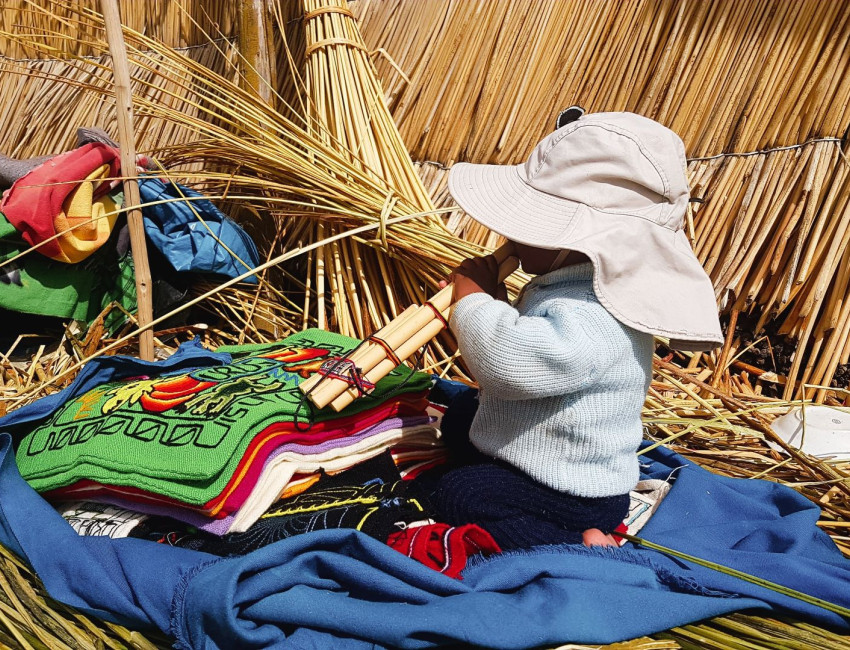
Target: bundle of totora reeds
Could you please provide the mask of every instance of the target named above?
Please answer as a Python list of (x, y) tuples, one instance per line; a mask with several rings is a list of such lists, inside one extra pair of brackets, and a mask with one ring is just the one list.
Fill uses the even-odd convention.
[[(694, 246), (714, 282), (720, 308), (733, 322), (745, 314), (752, 336), (791, 337), (795, 350), (791, 364), (767, 368), (783, 375), (785, 399), (804, 395), (823, 401), (838, 368), (850, 362), (850, 330), (845, 302), (848, 209), (847, 162), (842, 149), (850, 113), (850, 87), (847, 52), (850, 45), (850, 9), (846, 4), (813, 2), (679, 3), (669, 1), (556, 3), (541, 0), (518, 5), (509, 1), (456, 3), (443, 0), (425, 3), (363, 1), (352, 4), (369, 47), (386, 49), (395, 61), (375, 60), (400, 131), (433, 187), (441, 184), (442, 169), (457, 160), (501, 164), (522, 162), (530, 145), (549, 131), (560, 108), (577, 103), (591, 111), (630, 110), (659, 120), (682, 136), (689, 158), (689, 179), (698, 203), (693, 213)], [(493, 235), (461, 214), (450, 216), (449, 228), (471, 241), (496, 245)], [(730, 326), (727, 360), (748, 347)], [(718, 375), (725, 373), (725, 363), (717, 363)]]
[[(428, 210), (430, 199), (447, 208), (436, 193), (424, 192), (407, 164), (390, 163), (403, 139), (431, 191), (452, 161), (517, 163), (548, 129), (559, 108), (577, 101), (590, 110), (633, 110), (661, 121), (682, 135), (690, 157), (689, 174), (697, 200), (693, 214), (694, 246), (716, 285), (719, 305), (730, 322), (727, 360), (745, 352), (748, 338), (735, 335), (746, 324), (750, 338), (791, 338), (795, 349), (791, 362), (766, 368), (781, 376), (783, 397), (807, 395), (823, 402), (836, 376), (843, 377), (850, 360), (850, 317), (843, 301), (848, 278), (839, 271), (846, 252), (846, 162), (840, 149), (850, 111), (846, 52), (850, 38), (850, 10), (841, 3), (802, 2), (794, 11), (785, 2), (682, 4), (669, 1), (566, 3), (536, 0), (520, 7), (512, 2), (422, 3), (359, 0), (345, 5), (265, 2), (279, 64), (273, 105), (279, 113), (331, 146), (356, 152), (345, 161), (368, 175), (388, 174), (400, 202), (393, 210)], [(439, 270), (410, 274), (418, 260), (401, 249), (391, 254), (373, 243), (344, 238), (296, 260), (302, 297), (301, 324), (327, 324), (360, 336), (386, 323), (409, 301), (422, 300)], [(75, 128), (110, 105), (87, 88), (102, 79), (77, 62), (4, 61), (0, 84), (11, 101), (2, 108), (10, 154), (31, 155), (61, 151)], [(175, 111), (140, 111), (138, 140), (144, 149), (173, 147), (169, 160), (185, 171), (239, 171), (233, 178), (194, 176), (193, 181), (256, 195), (265, 190), (244, 177), (274, 178), (266, 168), (251, 172), (256, 156), (229, 158), (216, 151), (233, 145), (232, 135), (208, 134), (197, 144), (198, 130), (173, 117), (180, 112), (215, 121), (204, 97), (182, 82), (176, 92), (162, 92), (182, 74), (148, 56), (137, 74), (149, 80), (135, 91)], [(231, 48), (240, 23), (236, 6), (165, 3), (126, 3), (127, 22), (171, 47), (198, 46), (184, 52), (238, 85), (240, 77), (256, 79), (251, 66)], [(0, 37), (10, 55), (100, 54), (104, 49), (95, 14), (85, 11), (85, 3), (14, 3), (4, 9)], [(331, 221), (313, 219), (280, 229), (280, 221), (265, 220), (266, 244), (280, 248), (340, 232)], [(499, 239), (456, 212), (441, 219), (469, 243), (494, 248)], [(442, 363), (452, 355), (451, 340), (441, 339), (429, 352), (429, 363)], [(383, 211), (394, 199), (385, 193), (372, 199)], [(74, 105), (71, 125), (55, 106)], [(244, 111), (233, 119), (259, 119), (263, 112)], [(331, 116), (329, 107), (345, 101), (348, 110)], [(726, 363), (709, 362), (725, 382)], [(77, 83), (55, 84), (56, 76), (75, 76)], [(264, 215), (282, 206), (256, 205)], [(284, 298), (270, 298), (285, 314)], [(51, 129), (24, 128), (40, 122)], [(359, 18), (362, 39), (351, 16)]]

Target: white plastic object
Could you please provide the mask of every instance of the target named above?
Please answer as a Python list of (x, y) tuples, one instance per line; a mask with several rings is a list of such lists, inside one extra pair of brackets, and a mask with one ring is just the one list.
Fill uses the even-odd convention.
[[(850, 408), (844, 408), (816, 405), (807, 405), (803, 407), (795, 407), (786, 414), (776, 419), (771, 425), (774, 431), (788, 444), (812, 456), (834, 460), (850, 460)], [(776, 449), (780, 449), (777, 445), (771, 444)]]

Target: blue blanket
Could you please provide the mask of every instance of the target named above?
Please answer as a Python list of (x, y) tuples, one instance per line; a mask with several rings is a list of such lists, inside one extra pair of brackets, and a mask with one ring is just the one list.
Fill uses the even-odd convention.
[[(848, 621), (831, 612), (741, 580), (645, 548), (589, 549), (582, 546), (541, 547), (472, 561), (460, 581), (448, 578), (355, 531), (319, 531), (287, 539), (239, 558), (219, 559), (207, 554), (141, 540), (80, 537), (19, 477), (9, 435), (0, 435), (0, 542), (21, 556), (34, 568), (53, 597), (94, 615), (139, 629), (156, 628), (175, 636), (178, 648), (421, 648), (461, 641), (492, 648), (525, 648), (563, 643), (611, 643), (743, 609), (774, 610), (848, 632)], [(641, 535), (648, 540), (779, 583), (846, 607), (850, 606), (850, 564), (816, 524), (819, 508), (791, 489), (765, 481), (716, 477), (663, 447), (644, 455), (643, 477), (665, 478), (675, 471), (674, 486)]]

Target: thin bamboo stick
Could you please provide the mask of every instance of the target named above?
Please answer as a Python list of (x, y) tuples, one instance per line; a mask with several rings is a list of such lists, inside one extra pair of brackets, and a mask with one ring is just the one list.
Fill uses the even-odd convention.
[[(124, 178), (124, 203), (127, 213), (135, 274), (139, 325), (144, 328), (153, 321), (151, 275), (147, 253), (145, 232), (140, 207), (141, 202), (137, 182), (135, 178), (136, 162), (135, 135), (133, 125), (133, 111), (129, 68), (117, 0), (101, 0), (106, 32), (112, 57), (121, 159), (121, 167)], [(148, 361), (154, 361), (153, 331), (148, 329), (142, 332), (139, 339), (139, 353), (141, 358)]]

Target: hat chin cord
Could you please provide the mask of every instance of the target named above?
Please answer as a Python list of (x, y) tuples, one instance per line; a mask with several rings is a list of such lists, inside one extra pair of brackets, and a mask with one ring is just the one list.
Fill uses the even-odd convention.
[(550, 266), (547, 272), (551, 272), (557, 269), (563, 262), (570, 253), (572, 251), (569, 249), (562, 249), (558, 254)]

